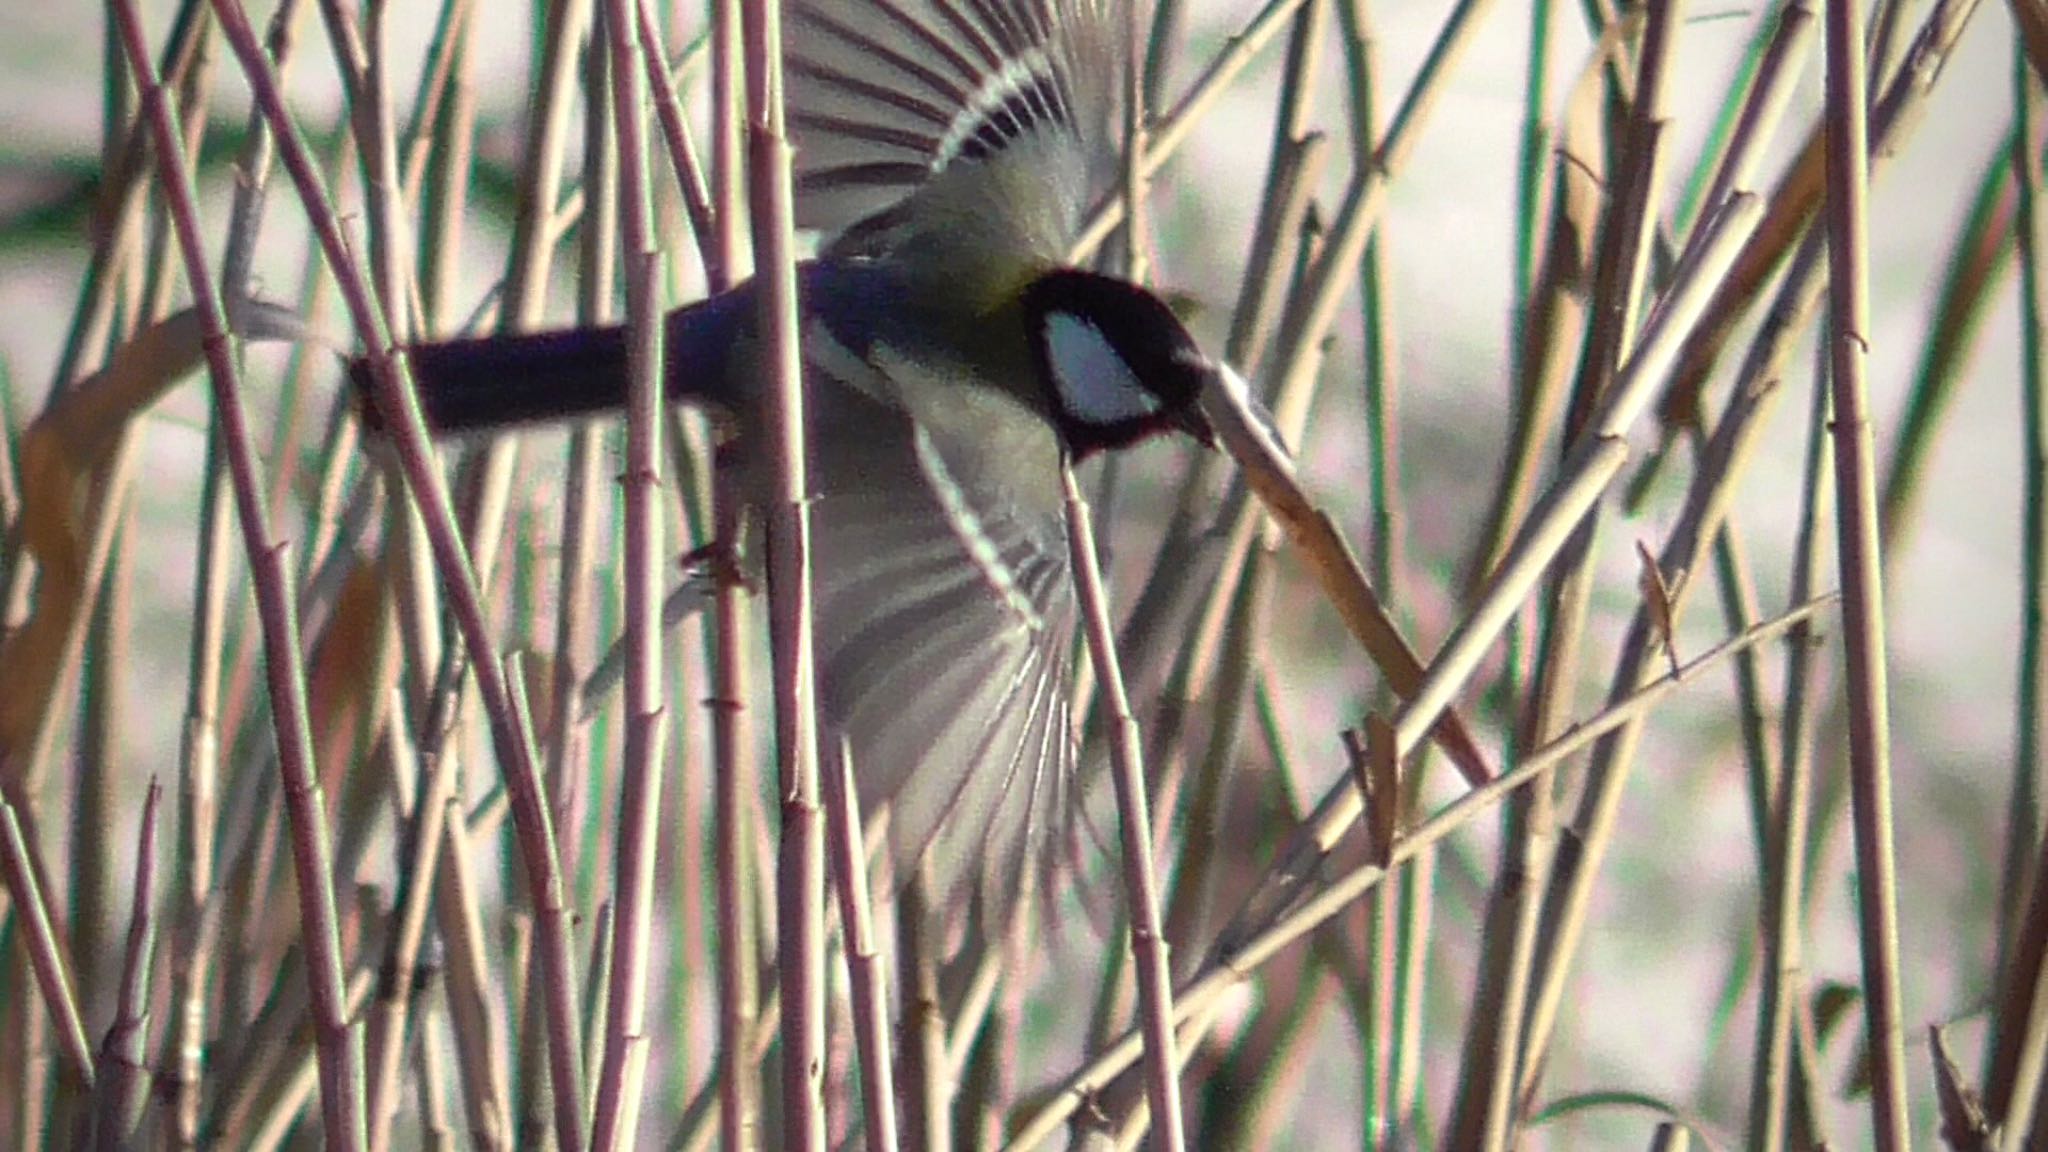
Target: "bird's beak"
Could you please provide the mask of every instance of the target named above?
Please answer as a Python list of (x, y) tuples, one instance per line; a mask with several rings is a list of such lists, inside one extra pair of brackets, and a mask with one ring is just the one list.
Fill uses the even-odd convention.
[(1172, 427), (1176, 430), (1186, 434), (1209, 449), (1214, 449), (1219, 445), (1212, 425), (1198, 404), (1190, 404), (1181, 410), (1173, 420)]

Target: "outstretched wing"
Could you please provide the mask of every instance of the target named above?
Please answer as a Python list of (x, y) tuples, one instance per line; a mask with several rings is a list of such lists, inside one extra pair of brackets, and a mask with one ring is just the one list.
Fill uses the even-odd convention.
[[(993, 238), (1057, 261), (1084, 210), (1109, 186), (1117, 143), (1114, 128), (1126, 30), (1123, 9), (1112, 0), (798, 0), (787, 7), (786, 109), (794, 142), (798, 224), (839, 237), (841, 250), (892, 247), (906, 218), (933, 228), (969, 210), (990, 215), (977, 222)], [(941, 184), (943, 205), (906, 205), (906, 198)], [(922, 207), (939, 209), (922, 220)]]
[(843, 733), (851, 746), (864, 811), (887, 806), (899, 878), (922, 865), (932, 879), (937, 907), (950, 907), (971, 894), (990, 923), (1004, 924), (1057, 854), (1049, 849), (1072, 828), (1071, 784), (1077, 758), (1070, 701), (1074, 607), (1061, 504), (1042, 486), (1018, 486), (1015, 471), (994, 463), (1026, 464), (1025, 474), (1058, 476), (1058, 447), (1049, 426), (998, 392), (975, 388), (943, 413), (914, 413), (882, 397), (898, 390), (899, 375), (947, 369), (898, 363), (880, 342), (856, 353), (814, 329), (803, 350), (815, 400), (811, 457), (815, 632), (827, 739)]

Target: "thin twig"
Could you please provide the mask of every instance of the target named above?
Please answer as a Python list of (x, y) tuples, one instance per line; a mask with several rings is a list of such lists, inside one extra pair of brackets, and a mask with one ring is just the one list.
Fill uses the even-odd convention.
[[(1405, 759), (1436, 723), (1584, 517), (1619, 474), (1628, 454), (1625, 432), (1648, 399), (1648, 388), (1663, 377), (1682, 339), (1700, 317), (1708, 296), (1758, 217), (1761, 204), (1751, 195), (1725, 204), (1693, 246), (1694, 250), (1671, 286), (1590, 426), (1592, 433), (1563, 465), (1562, 473), (1535, 510), (1493, 576), (1489, 588), (1451, 636), (1397, 716), (1397, 759)], [(1238, 916), (1233, 932), (1266, 919), (1274, 907), (1291, 903), (1293, 889), (1314, 871), (1312, 864), (1332, 847), (1361, 812), (1357, 793), (1346, 781), (1328, 791), (1291, 846), (1283, 850), (1278, 879)]]
[(532, 747), (523, 739), (480, 601), (475, 573), (456, 528), (447, 490), (433, 466), (411, 384), (390, 352), (386, 325), (354, 267), (319, 174), (285, 108), (274, 75), (240, 8), (226, 0), (213, 0), (216, 17), (280, 146), (280, 157), (295, 184), (321, 250), (335, 276), (354, 328), (366, 337), (380, 410), (402, 414), (392, 427), (394, 451), (410, 491), (415, 495), (437, 568), (450, 594), (450, 605), (471, 664), (505, 778), (529, 886), (537, 905), (554, 1094), (565, 1106), (556, 1108), (556, 1131), (561, 1146), (571, 1152), (582, 1147), (580, 1069), (571, 957), (560, 867)]
[[(730, 1152), (748, 1152), (757, 1146), (758, 1087), (750, 1040), (767, 1011), (758, 1003), (754, 898), (759, 881), (753, 863), (752, 811), (758, 773), (752, 735), (743, 721), (750, 694), (748, 598), (737, 569), (744, 510), (743, 479), (722, 468), (714, 476), (714, 517), (719, 555), (711, 637), (712, 691), (708, 704), (712, 722), (719, 975), (719, 1129), (722, 1147)], [(710, 290), (723, 291), (737, 283), (746, 264), (743, 129), (745, 103), (740, 0), (716, 0), (712, 5), (712, 193), (716, 226), (706, 262)]]
[[(369, 1077), (366, 1095), (367, 1118), (372, 1152), (390, 1148), (399, 1107), (400, 1072), (407, 1044), (411, 994), (435, 889), (449, 801), (456, 796), (458, 758), (448, 755), (434, 760), (412, 811), (408, 814), (396, 920), (384, 954), (370, 1022), (367, 1064)], [(422, 776), (416, 756), (394, 753), (390, 758), (394, 772)], [(402, 742), (393, 739), (389, 746), (397, 753)]]
[(783, 1069), (784, 1145), (799, 1152), (822, 1152), (825, 1137), (822, 1077), (825, 1065), (823, 886), (824, 841), (818, 774), (818, 731), (815, 701), (809, 510), (793, 218), (793, 189), (783, 107), (781, 6), (778, 0), (744, 5), (751, 234), (758, 282), (762, 451), (772, 484), (766, 508), (769, 617), (782, 827), (778, 877), (778, 968), (784, 1008)]
[[(1370, 862), (1332, 880), (1298, 905), (1217, 952), (1194, 979), (1175, 994), (1176, 1024), (1203, 1015), (1224, 995), (1286, 947), (1325, 922), (1446, 837), (1492, 809), (1517, 790), (1538, 780), (1607, 734), (1653, 710), (1685, 685), (1700, 682), (1700, 674), (1735, 652), (1772, 641), (1835, 604), (1836, 597), (1826, 595), (1726, 641), (1684, 665), (1678, 677), (1664, 676), (1564, 733), (1487, 786), (1465, 794), (1407, 833), (1398, 843), (1386, 869)], [(1088, 1064), (1064, 1078), (1050, 1095), (1018, 1125), (1005, 1147), (1020, 1150), (1037, 1148), (1090, 1098), (1096, 1089), (1140, 1058), (1145, 1041), (1135, 1028), (1098, 1052)]]
[(874, 1152), (894, 1152), (898, 1146), (895, 1114), (896, 1094), (889, 1035), (886, 971), (873, 918), (850, 748), (842, 737), (835, 763), (824, 774), (825, 801), (828, 807), (828, 830), (845, 950), (849, 968), (856, 1041), (861, 1063), (861, 1089), (866, 1147)]
[(293, 862), (319, 1057), (324, 1132), (330, 1148), (361, 1149), (365, 1144), (361, 1052), (342, 997), (342, 958), (332, 878), (332, 846), (314, 765), (305, 676), (292, 583), (284, 564), (285, 549), (270, 538), (269, 516), (242, 404), (238, 369), (230, 353), (226, 315), (210, 279), (197, 213), (196, 194), (165, 91), (156, 80), (140, 21), (131, 3), (124, 0), (115, 7), (131, 64), (139, 78), (145, 112), (151, 118), (161, 183), (185, 262), (186, 279), (202, 319), (215, 407), (264, 636), (265, 663), (285, 803), (292, 834)]
[(1153, 1147), (1161, 1152), (1178, 1152), (1186, 1147), (1180, 1097), (1167, 943), (1163, 936), (1150, 839), (1150, 829), (1138, 732), (1122, 682), (1088, 509), (1070, 468), (1063, 470), (1070, 553), (1087, 644), (1109, 712), (1113, 735), (1110, 747), (1121, 833), (1123, 871), (1145, 1046), (1147, 1095), (1153, 1119)]
[[(2015, 102), (2020, 129), (2013, 140), (2019, 219), (2016, 237), (2021, 272), (2023, 458), (2022, 598), (2014, 768), (2005, 884), (2026, 891), (2024, 908), (2013, 908), (2000, 945), (1999, 998), (1992, 1020), (1984, 1094), (1989, 1113), (2014, 1133), (2031, 1133), (2039, 1110), (2035, 1088), (2048, 1061), (2048, 1029), (2037, 1019), (2048, 994), (2042, 986), (2043, 957), (2048, 951), (2048, 846), (2024, 829), (2038, 819), (2033, 776), (2040, 771), (2048, 700), (2048, 514), (2048, 346), (2048, 204), (2043, 198), (2039, 117), (2045, 108), (2039, 81), (2017, 65)], [(2022, 852), (2032, 857), (2021, 870), (2010, 865)]]
[(1838, 496), (1837, 537), (1844, 601), (1845, 660), (1849, 714), (1849, 755), (1867, 1044), (1871, 1065), (1873, 1127), (1879, 1152), (1899, 1152), (1910, 1147), (1900, 996), (1884, 606), (1875, 488), (1874, 439), (1868, 412), (1867, 367), (1869, 352), (1867, 85), (1861, 7), (1857, 0), (1829, 0), (1824, 13), (1826, 57), (1826, 185), (1835, 485)]
[(661, 261), (654, 243), (637, 7), (632, 0), (609, 0), (600, 26), (610, 59), (612, 107), (619, 166), (619, 222), (627, 272), (629, 371), (624, 501), (626, 656), (626, 746), (622, 771), (606, 1041), (592, 1124), (592, 1149), (603, 1151), (635, 1146), (649, 1044), (646, 1021), (656, 863), (667, 716), (663, 701), (660, 628), (663, 525), (660, 513), (663, 349), (659, 288)]
[(46, 1009), (58, 1025), (58, 1039), (66, 1061), (83, 1086), (90, 1089), (95, 1082), (95, 1068), (67, 963), (62, 955), (42, 889), (30, 867), (17, 813), (13, 805), (0, 795), (0, 871), (15, 906), (26, 949)]
[[(1805, 883), (1812, 804), (1812, 674), (1818, 653), (1804, 627), (1788, 636), (1778, 776), (1769, 807), (1761, 873), (1764, 889), (1761, 912), (1758, 1030), (1749, 1112), (1751, 1147), (1764, 1152), (1781, 1148), (1790, 1120), (1795, 1028), (1807, 989), (1803, 970), (1804, 918), (1809, 898)], [(1825, 389), (1814, 388), (1798, 533), (1794, 548), (1790, 588), (1794, 601), (1812, 594), (1822, 565), (1821, 543), (1833, 506), (1833, 489), (1824, 478), (1829, 466)], [(1808, 1095), (1808, 1108), (1823, 1097)]]
[(131, 914), (115, 1021), (108, 1030), (100, 1050), (101, 1079), (95, 1121), (99, 1148), (132, 1148), (140, 1141), (149, 1092), (148, 1044), (149, 1006), (157, 938), (156, 888), (159, 782), (152, 776), (145, 797), (139, 829)]

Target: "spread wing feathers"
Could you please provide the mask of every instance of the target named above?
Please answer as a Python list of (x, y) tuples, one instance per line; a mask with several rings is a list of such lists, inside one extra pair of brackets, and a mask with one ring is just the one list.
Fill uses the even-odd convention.
[[(983, 517), (980, 526), (990, 549), (982, 561), (963, 546), (960, 523), (919, 490), (895, 487), (888, 494), (826, 493), (815, 503), (816, 554), (836, 561), (813, 574), (821, 687), (828, 719), (851, 743), (864, 812), (887, 804), (898, 875), (928, 861), (940, 907), (971, 893), (987, 914), (1005, 923), (1033, 864), (1054, 864), (1047, 836), (1066, 829), (1072, 810), (1067, 791), (1076, 756), (1067, 697), (1073, 603), (1063, 553), (1046, 553), (1037, 539), (1008, 517)], [(1014, 598), (991, 584), (985, 560), (1012, 572)]]
[(1077, 757), (1068, 697), (1074, 610), (1061, 507), (1014, 488), (978, 449), (1011, 433), (1056, 454), (1043, 421), (974, 411), (956, 421), (919, 422), (896, 405), (907, 397), (877, 395), (900, 381), (817, 340), (806, 347), (807, 368), (817, 384), (829, 379), (839, 387), (812, 389), (822, 427), (863, 427), (862, 435), (812, 438), (813, 555), (824, 559), (813, 572), (815, 639), (828, 735), (843, 733), (851, 745), (864, 812), (887, 806), (899, 877), (927, 862), (941, 908), (973, 895), (987, 917), (1004, 924), (1030, 885), (1032, 867), (1057, 864), (1050, 838), (1072, 832), (1069, 783)]
[(787, 7), (787, 113), (794, 142), (798, 224), (836, 235), (857, 224), (872, 232), (889, 210), (941, 174), (1011, 166), (1062, 168), (1059, 192), (1083, 203), (1059, 206), (1070, 219), (1107, 186), (1117, 142), (1113, 128), (1126, 27), (1115, 0), (798, 0)]

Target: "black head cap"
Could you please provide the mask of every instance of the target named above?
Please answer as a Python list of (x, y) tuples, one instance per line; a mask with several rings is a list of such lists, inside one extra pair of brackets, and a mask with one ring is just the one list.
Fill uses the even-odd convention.
[(1168, 306), (1154, 294), (1123, 280), (1079, 270), (1058, 270), (1039, 277), (1024, 291), (1023, 302), (1036, 370), (1045, 390), (1048, 409), (1070, 451), (1078, 458), (1097, 451), (1122, 447), (1162, 432), (1180, 429), (1207, 444), (1213, 443), (1209, 428), (1195, 403), (1216, 370)]

